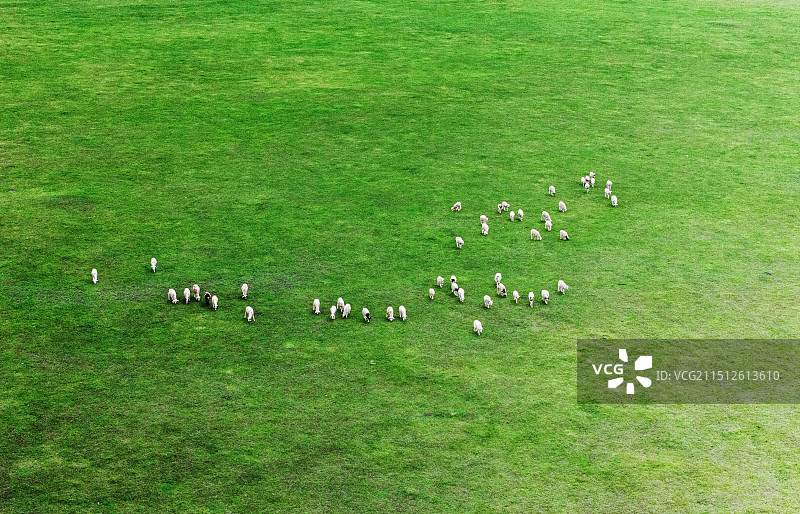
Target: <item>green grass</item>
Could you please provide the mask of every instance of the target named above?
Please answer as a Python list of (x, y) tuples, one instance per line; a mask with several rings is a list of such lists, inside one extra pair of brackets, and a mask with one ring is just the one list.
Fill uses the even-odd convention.
[[(793, 2), (495, 1), (181, 2), (0, 2), (0, 512), (253, 512), (789, 512), (799, 510), (797, 408), (790, 406), (580, 406), (575, 403), (575, 340), (588, 337), (799, 338), (800, 174), (800, 8)], [(498, 300), (489, 312), (479, 307), (498, 270), (509, 290), (553, 292), (551, 304), (532, 309)], [(220, 296), (220, 311), (167, 303), (166, 290), (196, 283)], [(599, 187), (586, 196), (577, 179), (590, 171), (612, 181), (621, 206), (611, 210)], [(309, 314), (312, 298), (322, 299), (323, 313), (340, 296), (353, 305), (353, 318), (334, 322)], [(528, 240), (543, 208), (554, 214), (559, 198), (570, 208), (541, 243)], [(454, 274), (468, 294), (463, 306), (441, 289), (432, 303), (425, 294), (437, 276)], [(527, 212), (525, 222), (512, 225), (493, 208), (502, 199)], [(249, 282), (256, 323), (245, 324), (238, 286)], [(408, 307), (407, 323), (384, 323), (385, 305)], [(489, 215), (490, 236), (480, 237), (479, 214)], [(572, 285), (567, 296), (554, 297), (558, 278)], [(371, 307), (373, 323), (360, 323), (361, 306)], [(483, 337), (470, 332), (475, 318), (483, 320)], [(567, 228), (572, 240), (559, 244), (557, 229)], [(148, 271), (152, 255), (160, 261), (157, 274)], [(460, 214), (447, 209), (458, 199), (465, 207)], [(466, 239), (463, 251), (455, 251), (454, 236)]]

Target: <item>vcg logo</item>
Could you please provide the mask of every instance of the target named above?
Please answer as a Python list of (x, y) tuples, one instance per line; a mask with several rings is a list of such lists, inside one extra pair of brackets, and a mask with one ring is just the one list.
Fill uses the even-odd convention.
[[(623, 376), (624, 370), (624, 365), (620, 363), (615, 364), (591, 364), (596, 375), (603, 373), (606, 375), (620, 375), (619, 377), (608, 380), (608, 388), (616, 388), (625, 381)], [(634, 371), (642, 371), (652, 368), (652, 356), (640, 356), (634, 363)], [(651, 386), (652, 382), (649, 378), (637, 375), (636, 379), (640, 384), (646, 388)], [(619, 359), (624, 363), (628, 363), (628, 358), (626, 349), (619, 349)], [(627, 394), (634, 394), (635, 382), (626, 382), (626, 389)]]

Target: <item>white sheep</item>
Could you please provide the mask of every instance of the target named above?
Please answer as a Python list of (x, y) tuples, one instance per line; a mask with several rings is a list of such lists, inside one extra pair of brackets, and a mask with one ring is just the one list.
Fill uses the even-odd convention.
[(581, 176), (581, 182), (582, 186), (584, 186), (586, 182), (586, 178), (585, 176)]
[(569, 238), (568, 233), (564, 230), (560, 230), (560, 240), (569, 240)]
[(457, 292), (459, 301), (462, 303), (464, 302), (465, 298), (465, 292), (463, 288), (459, 288)]
[(611, 190), (610, 189), (606, 187), (604, 191), (605, 197), (606, 198), (608, 199), (609, 198), (611, 194)]
[(616, 195), (612, 195), (611, 198), (611, 203), (612, 207), (617, 207), (618, 205), (618, 203)]
[(529, 303), (531, 308), (533, 308), (533, 306), (535, 298), (533, 291), (529, 292), (528, 297)]
[(171, 288), (168, 291), (168, 299), (172, 301), (173, 304), (178, 303), (177, 295), (175, 290)]
[(435, 295), (435, 291), (434, 288), (429, 288), (429, 296), (431, 300), (433, 300)]
[(348, 303), (347, 305), (346, 303), (343, 309), (342, 318), (348, 318), (351, 311), (351, 305)]
[(150, 262), (151, 264), (151, 268), (154, 273), (156, 272), (156, 268), (157, 262), (156, 258), (152, 257)]
[(437, 279), (437, 283), (438, 287), (442, 288), (444, 283), (444, 279), (442, 276), (438, 276)]
[(592, 177), (590, 179), (590, 184), (592, 188), (595, 187), (595, 179), (596, 178)]
[(487, 223), (483, 223), (481, 226), (481, 232), (484, 236), (488, 235), (489, 227)]
[(503, 211), (503, 207), (502, 203), (498, 204), (497, 205), (498, 212), (500, 215)]
[(464, 243), (464, 240), (459, 236), (458, 235), (455, 239), (456, 245), (458, 249), (461, 249)]
[(254, 311), (252, 307), (248, 305), (245, 309), (245, 319), (249, 322), (253, 321), (254, 319)]
[(94, 283), (96, 284), (98, 280), (98, 274), (97, 269), (92, 269), (91, 272), (91, 274), (93, 282)]
[(547, 231), (551, 231), (552, 229), (552, 221), (551, 219), (547, 219), (545, 222), (545, 228)]
[(451, 207), (451, 211), (460, 211), (461, 209), (461, 203), (462, 202), (458, 201)]
[(515, 218), (515, 214), (517, 214), (513, 211), (510, 211), (509, 216), (511, 222), (513, 222)]
[(453, 294), (457, 296), (457, 291), (459, 287), (457, 283), (455, 282), (451, 282), (451, 291)]
[(457, 281), (457, 279), (455, 275), (451, 275), (450, 280), (451, 284), (452, 283)]
[(590, 179), (596, 178), (595, 177), (595, 172), (590, 172), (589, 175)]
[(558, 292), (565, 294), (569, 287), (563, 280), (559, 280), (558, 283)]
[(534, 229), (532, 229), (531, 232), (531, 240), (542, 240), (541, 234), (540, 234), (538, 230)]
[(402, 321), (406, 321), (407, 316), (406, 312), (406, 308), (402, 305), (400, 305), (398, 309), (399, 316)]
[(371, 318), (370, 319), (370, 314), (369, 310), (365, 307), (363, 308), (362, 309), (362, 315), (364, 319), (365, 322), (369, 323)]
[(565, 202), (561, 201), (560, 201), (558, 205), (559, 211), (562, 212), (566, 212), (567, 210), (567, 208)]
[(550, 186), (549, 187), (549, 194), (550, 196), (554, 196), (556, 195), (556, 191), (554, 186), (552, 185)]
[(519, 209), (517, 212), (517, 217), (518, 221), (522, 222), (523, 220), (524, 213), (522, 209)]
[(211, 298), (211, 304), (213, 309), (216, 310), (217, 310), (218, 306), (218, 297), (215, 295), (214, 294)]
[(587, 194), (590, 190), (590, 186), (591, 187), (589, 182), (587, 182), (586, 184), (585, 182), (585, 188)]
[(549, 291), (545, 290), (542, 290), (541, 293), (542, 300), (546, 305), (548, 304), (549, 296)]
[(481, 224), (489, 222), (488, 221), (488, 217), (486, 215), (482, 215), (481, 214), (480, 219)]
[(332, 305), (329, 310), (330, 312), (330, 318), (331, 320), (335, 320), (335, 315), (337, 311), (337, 307), (336, 305)]
[(242, 298), (245, 299), (247, 298), (248, 286), (246, 283), (243, 283), (241, 287), (242, 294)]
[(320, 313), (320, 300), (318, 299), (314, 299), (313, 302), (312, 306), (312, 310), (314, 314), (319, 315)]
[(520, 295), (519, 295), (518, 291), (514, 290), (513, 293), (513, 298), (515, 302), (515, 304), (517, 304), (519, 299), (520, 299)]
[(482, 333), (483, 329), (481, 322), (478, 320), (474, 320), (473, 325), (473, 331), (479, 335), (479, 337)]
[(343, 299), (344, 298), (339, 297), (337, 300), (337, 308), (339, 311), (343, 311), (343, 310), (345, 303)]
[(549, 213), (546, 211), (542, 211), (541, 220), (541, 221), (545, 221), (551, 219)]
[(611, 180), (609, 180), (606, 182), (606, 186), (610, 191), (611, 189), (613, 184)]
[(510, 207), (510, 204), (507, 202), (503, 201), (502, 204), (503, 210), (508, 211)]
[(507, 297), (507, 293), (506, 288), (503, 283), (498, 283), (497, 286), (497, 293), (502, 297)]
[(392, 307), (390, 306), (388, 306), (386, 312), (386, 317), (389, 322), (394, 321), (394, 311)]
[(487, 309), (491, 307), (492, 304), (493, 306), (493, 302), (490, 296), (489, 295), (485, 295), (484, 298), (484, 304)]
[(497, 284), (499, 284), (501, 282), (502, 278), (501, 272), (500, 274), (499, 272), (495, 274), (494, 279), (496, 283)]
[(192, 292), (196, 301), (201, 301), (200, 294), (200, 287), (197, 283), (192, 286)]
[(191, 296), (191, 292), (189, 288), (185, 288), (184, 291), (185, 303), (188, 304)]

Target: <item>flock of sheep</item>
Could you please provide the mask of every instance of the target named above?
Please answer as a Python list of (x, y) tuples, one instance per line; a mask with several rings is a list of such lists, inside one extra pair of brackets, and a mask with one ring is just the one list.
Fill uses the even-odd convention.
[[(345, 304), (341, 296), (335, 305), (330, 306), (330, 319), (336, 319), (336, 312), (340, 310), (342, 318), (347, 318), (351, 310), (351, 304)], [(465, 290), (458, 285), (456, 276), (452, 275), (450, 279), (451, 292), (455, 295), (462, 304), (465, 300)], [(498, 296), (508, 297), (506, 287), (501, 281), (503, 276), (498, 272), (494, 277)], [(595, 184), (595, 173), (591, 171), (589, 175), (581, 177), (581, 182), (587, 193)], [(605, 197), (610, 198), (612, 207), (618, 206), (617, 196), (611, 194), (612, 181), (606, 182)], [(552, 219), (548, 211), (542, 211), (541, 219), (544, 223), (547, 231), (552, 231)], [(489, 231), (487, 215), (480, 215), (481, 235), (487, 236)], [(524, 217), (524, 211), (520, 209), (516, 211), (511, 210), (509, 214), (510, 221), (522, 221)], [(557, 289), (559, 293), (565, 294), (569, 287), (564, 280), (558, 280)], [(480, 320), (473, 320), (473, 331), (479, 335), (484, 331)], [(504, 201), (497, 205), (498, 213), (502, 214), (510, 209), (510, 204)], [(542, 289), (540, 294), (542, 302), (547, 305), (550, 298), (550, 291)], [(312, 313), (320, 315), (320, 301), (317, 297), (312, 303)], [(388, 306), (386, 312), (386, 320), (395, 321), (393, 306)], [(484, 307), (488, 309), (494, 304), (490, 295), (483, 295)], [(531, 229), (531, 240), (543, 240), (539, 230)], [(368, 307), (363, 307), (362, 313), (365, 322), (370, 323), (370, 313)], [(398, 310), (400, 319), (406, 321), (406, 309), (402, 304)], [(463, 204), (458, 200), (451, 208), (451, 212), (460, 212)], [(528, 295), (529, 306), (533, 308), (536, 296), (532, 290)], [(569, 241), (568, 231), (562, 229), (559, 233), (559, 239)], [(455, 240), (457, 249), (463, 248), (464, 242), (462, 237), (456, 236)], [(566, 212), (567, 208), (565, 202), (559, 200), (558, 206), (559, 212)], [(521, 297), (518, 291), (514, 290), (511, 295), (516, 305)], [(436, 282), (440, 289), (445, 285), (443, 276), (438, 276)], [(432, 286), (428, 291), (429, 299), (434, 300), (436, 291)], [(556, 195), (555, 186), (550, 185), (548, 192), (551, 197)]]

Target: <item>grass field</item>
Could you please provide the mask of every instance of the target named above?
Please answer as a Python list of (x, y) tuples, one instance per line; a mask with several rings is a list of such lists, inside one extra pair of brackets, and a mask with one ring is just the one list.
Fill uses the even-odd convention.
[[(0, 512), (797, 512), (800, 508), (800, 440), (796, 406), (621, 406), (576, 404), (576, 340), (580, 338), (800, 338), (800, 29), (800, 5), (789, 1), (481, 1), (457, 0), (182, 2), (97, 0), (46, 2), (0, 1)], [(496, 298), (491, 311), (480, 308), (498, 270), (511, 291), (550, 289), (554, 301), (532, 308)], [(220, 311), (166, 302), (166, 291), (196, 284), (220, 296)], [(585, 195), (577, 179), (590, 171), (612, 181), (621, 206), (612, 210), (599, 187)], [(543, 208), (555, 213), (558, 199), (569, 207), (541, 243), (528, 240)], [(426, 298), (436, 276), (453, 274), (468, 294), (463, 306), (443, 289)], [(354, 306), (352, 319), (331, 321), (323, 314), (339, 295)], [(502, 199), (526, 212), (525, 222), (511, 224), (494, 209)], [(384, 322), (385, 307), (406, 305), (408, 322)], [(480, 237), (479, 214), (489, 215), (489, 237)], [(247, 303), (257, 310), (254, 324), (241, 319)], [(555, 298), (558, 278), (570, 284), (569, 294)], [(323, 315), (310, 314), (312, 299), (321, 298)], [(365, 304), (374, 316), (369, 326), (359, 320)], [(242, 281), (251, 285), (247, 302), (238, 298)], [(557, 229), (566, 227), (572, 240), (559, 244)], [(484, 323), (481, 338), (471, 332), (476, 317)], [(456, 234), (467, 240), (462, 251), (455, 250)], [(91, 284), (90, 269), (99, 269), (99, 284)]]

